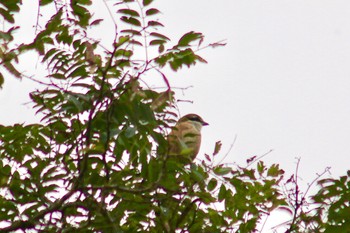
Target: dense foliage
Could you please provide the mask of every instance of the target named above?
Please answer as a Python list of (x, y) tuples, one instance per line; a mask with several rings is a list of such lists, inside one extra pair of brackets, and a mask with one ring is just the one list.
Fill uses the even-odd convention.
[[(42, 120), (35, 124), (0, 125), (0, 231), (37, 232), (249, 232), (260, 231), (264, 219), (275, 209), (284, 209), (291, 213), (291, 221), (284, 225), (288, 232), (349, 232), (350, 227), (349, 214), (350, 187), (349, 174), (337, 180), (322, 180), (320, 192), (310, 199), (301, 193), (297, 185), (297, 176), (283, 182), (284, 172), (275, 164), (268, 166), (254, 157), (245, 166), (217, 164), (215, 159), (220, 153), (221, 142), (213, 143), (214, 153), (205, 156), (205, 160), (186, 165), (167, 157), (167, 133), (177, 117), (175, 96), (164, 68), (169, 66), (174, 72), (185, 66), (189, 67), (205, 60), (195, 53), (203, 47), (215, 47), (222, 44), (216, 42), (202, 47), (204, 36), (198, 32), (188, 32), (175, 43), (160, 32), (164, 25), (158, 20), (159, 12), (152, 0), (108, 1), (109, 17), (118, 19), (109, 32), (114, 36), (113, 41), (98, 41), (90, 29), (98, 28), (105, 19), (95, 18), (91, 0), (40, 0), (39, 12), (33, 12), (39, 19), (44, 15), (50, 15), (43, 25), (36, 25), (38, 32), (31, 43), (16, 45), (16, 15), (21, 12), (21, 0), (0, 0), (0, 12), (5, 30), (0, 32), (0, 44), (1, 68), (0, 85), (9, 78), (31, 78), (40, 84), (40, 89), (29, 94), (31, 99)], [(29, 77), (20, 70), (19, 57), (26, 51), (36, 51), (48, 73), (45, 77)], [(150, 76), (159, 76), (165, 86), (161, 91), (150, 88), (147, 84)]]

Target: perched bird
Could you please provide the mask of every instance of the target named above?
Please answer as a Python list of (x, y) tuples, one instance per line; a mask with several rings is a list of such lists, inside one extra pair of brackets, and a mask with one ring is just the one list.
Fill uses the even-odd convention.
[(201, 142), (201, 132), (202, 126), (208, 125), (208, 123), (204, 121), (201, 117), (196, 114), (187, 114), (179, 119), (175, 126), (172, 130), (168, 136), (168, 156), (178, 156), (185, 160), (185, 163), (189, 163), (193, 161), (196, 157), (199, 151)]

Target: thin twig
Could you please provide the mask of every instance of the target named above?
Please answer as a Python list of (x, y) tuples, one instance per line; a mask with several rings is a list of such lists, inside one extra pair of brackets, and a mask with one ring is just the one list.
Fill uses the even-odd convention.
[(253, 159), (245, 168), (251, 167), (250, 166), (264, 157), (269, 154), (274, 150), (272, 149), (269, 150), (269, 151), (265, 153), (260, 156)]
[(230, 146), (227, 152), (223, 157), (218, 163), (217, 165), (221, 164), (223, 161), (229, 154), (234, 146), (237, 139), (237, 134), (236, 134), (233, 141)]
[(303, 197), (304, 200), (307, 194), (310, 190), (310, 189), (313, 185), (316, 182), (325, 174), (330, 171), (331, 167), (326, 167), (324, 171), (320, 174), (316, 173), (316, 179), (315, 177), (309, 185), (308, 183), (308, 186)]

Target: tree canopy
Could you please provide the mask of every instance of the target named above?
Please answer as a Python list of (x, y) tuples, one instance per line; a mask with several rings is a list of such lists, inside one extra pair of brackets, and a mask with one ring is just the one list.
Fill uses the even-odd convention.
[[(221, 142), (213, 142), (213, 152), (205, 155), (205, 160), (186, 165), (167, 156), (167, 135), (178, 116), (175, 94), (169, 81), (166, 66), (174, 71), (200, 63), (207, 62), (198, 53), (202, 48), (222, 46), (221, 42), (205, 44), (203, 33), (191, 31), (183, 35), (175, 42), (162, 32), (163, 24), (160, 19), (160, 11), (153, 0), (134, 0), (104, 1), (109, 13), (105, 18), (96, 18), (94, 5), (91, 0), (42, 0), (33, 15), (38, 18), (35, 37), (30, 43), (16, 44), (17, 31), (16, 16), (23, 10), (20, 0), (0, 0), (0, 14), (4, 26), (0, 34), (0, 51), (1, 61), (0, 86), (10, 78), (30, 79), (38, 83), (41, 88), (28, 94), (37, 113), (42, 118), (40, 122), (31, 124), (0, 125), (0, 232), (219, 232), (258, 232), (262, 230), (264, 221), (272, 211), (286, 211), (292, 218), (283, 225), (285, 232), (350, 232), (349, 208), (350, 192), (350, 173), (337, 179), (317, 179), (319, 190), (315, 195), (309, 196), (299, 189), (297, 173), (285, 180), (283, 170), (276, 164), (268, 165), (259, 158), (252, 157), (244, 165), (221, 164), (216, 158), (221, 155)], [(29, 76), (20, 69), (19, 58), (28, 51), (35, 51), (42, 66), (46, 67), (47, 75)], [(107, 33), (112, 35), (113, 41), (101, 41), (92, 30), (96, 31), (106, 19), (113, 20), (114, 24)], [(148, 79), (151, 75), (159, 77), (163, 84), (162, 88), (150, 88)]]

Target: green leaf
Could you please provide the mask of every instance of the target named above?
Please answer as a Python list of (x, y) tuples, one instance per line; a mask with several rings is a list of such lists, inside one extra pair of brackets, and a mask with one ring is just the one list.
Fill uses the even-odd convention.
[(201, 33), (197, 33), (193, 31), (189, 32), (182, 36), (179, 41), (177, 47), (185, 47), (189, 46), (191, 42), (202, 39), (203, 38), (203, 34)]
[(160, 44), (158, 48), (158, 52), (161, 53), (163, 53), (165, 49), (165, 48), (164, 44)]
[(114, 44), (116, 45), (113, 45), (117, 48), (126, 43), (130, 41), (130, 37), (128, 36), (120, 36), (118, 42)]
[(279, 169), (279, 165), (277, 164), (273, 164), (268, 170), (267, 175), (269, 176), (276, 177), (284, 173), (284, 171)]
[(215, 144), (214, 153), (213, 151), (213, 156), (217, 155), (220, 151), (222, 146), (222, 145), (221, 141), (217, 141)]
[(218, 201), (220, 201), (220, 202), (226, 198), (226, 195), (227, 191), (225, 185), (222, 184), (219, 191), (218, 197)]
[(16, 216), (17, 216), (19, 211), (18, 210), (15, 203), (11, 201), (7, 200), (4, 198), (0, 196), (1, 210), (2, 210), (0, 214), (0, 221), (8, 221), (12, 219)]
[(75, 5), (73, 0), (71, 3), (71, 6), (75, 15), (78, 16), (79, 20), (79, 25), (83, 27), (85, 27), (89, 25), (89, 21), (91, 17), (90, 11), (86, 8), (76, 4)]
[(218, 183), (216, 179), (214, 178), (212, 178), (209, 182), (207, 186), (207, 189), (210, 191), (214, 190), (216, 187)]
[(13, 36), (10, 34), (12, 33), (0, 31), (0, 39), (4, 40), (5, 41), (11, 41), (13, 40)]
[(257, 170), (260, 175), (263, 173), (266, 168), (263, 161), (259, 161), (257, 164)]
[(213, 171), (216, 175), (221, 175), (221, 176), (229, 174), (232, 170), (233, 169), (229, 167), (225, 167), (217, 166), (219, 167), (215, 167)]
[(125, 131), (125, 136), (128, 138), (130, 138), (134, 136), (136, 132), (136, 129), (133, 127), (128, 127)]
[(153, 33), (150, 33), (151, 36), (162, 39), (163, 40), (171, 41), (170, 40), (170, 39), (164, 35), (163, 35), (159, 33), (151, 32)]
[(4, 81), (4, 77), (2, 73), (0, 71), (0, 90), (2, 88)]
[(39, 2), (40, 6), (44, 6), (49, 4), (53, 2), (55, 0), (40, 0)]
[(141, 22), (137, 19), (133, 17), (128, 17), (124, 16), (120, 18), (121, 20), (122, 21), (128, 24), (130, 24), (134, 26), (140, 27), (141, 26)]
[(71, 44), (73, 40), (73, 36), (69, 34), (69, 32), (68, 28), (63, 28), (60, 33), (56, 35), (56, 40), (59, 42), (61, 42), (65, 44), (69, 45)]
[(197, 194), (199, 198), (200, 198), (203, 203), (208, 204), (215, 202), (216, 202), (216, 200), (210, 193), (206, 192), (200, 192)]
[(203, 182), (204, 178), (204, 176), (200, 171), (196, 170), (192, 170), (191, 176), (195, 181), (199, 182)]
[(63, 74), (57, 73), (53, 73), (55, 74), (51, 74), (50, 77), (57, 79), (65, 80), (67, 77)]
[(92, 5), (92, 0), (79, 0), (79, 4), (84, 5)]
[(154, 15), (160, 13), (160, 11), (159, 10), (154, 8), (151, 8), (146, 11), (146, 16)]
[(73, 105), (74, 105), (77, 110), (77, 112), (82, 112), (83, 108), (83, 106), (80, 99), (77, 97), (73, 95), (67, 95), (66, 98), (68, 102), (69, 103)]
[(15, 66), (13, 66), (11, 62), (4, 62), (2, 65), (9, 73), (13, 75), (17, 78), (21, 78), (22, 77), (21, 73), (17, 70)]
[(153, 2), (153, 0), (143, 0), (143, 6), (148, 6), (149, 4)]
[(137, 11), (129, 9), (120, 9), (116, 12), (119, 13), (131, 16), (140, 17), (139, 13)]
[(13, 15), (8, 11), (2, 8), (0, 8), (0, 15), (3, 16), (3, 17), (6, 21), (10, 23), (14, 23), (15, 21)]
[(90, 26), (96, 26), (100, 24), (102, 21), (103, 23), (103, 19), (98, 19), (94, 20), (94, 21), (90, 23)]
[(58, 52), (60, 51), (55, 48), (53, 48), (49, 50), (49, 52), (48, 50), (44, 56), (43, 55), (42, 62), (48, 61), (46, 60), (48, 59)]
[(162, 27), (163, 27), (165, 26), (161, 23), (157, 21), (148, 21), (147, 25), (149, 26), (147, 27), (159, 27), (157, 26)]
[(75, 69), (68, 75), (66, 76), (71, 77), (83, 77), (87, 75), (86, 66), (84, 65), (80, 65), (82, 66), (79, 66)]
[(127, 30), (122, 30), (121, 33), (125, 33), (134, 35), (135, 36), (140, 36), (143, 34), (139, 33), (141, 32), (136, 30), (130, 29), (125, 29)]
[(149, 44), (152, 45), (161, 45), (167, 42), (166, 40), (152, 40), (152, 42), (151, 40)]

